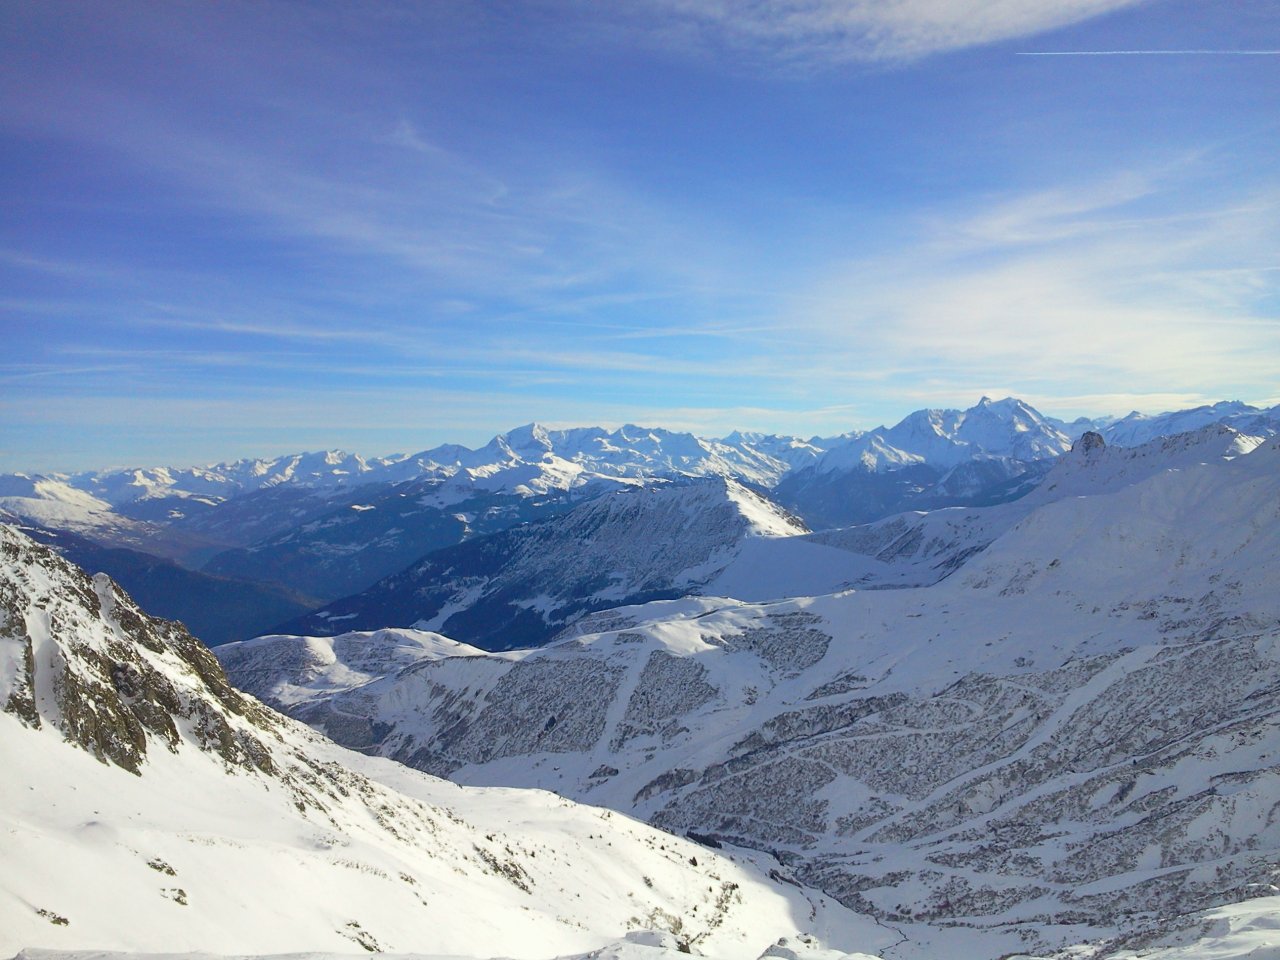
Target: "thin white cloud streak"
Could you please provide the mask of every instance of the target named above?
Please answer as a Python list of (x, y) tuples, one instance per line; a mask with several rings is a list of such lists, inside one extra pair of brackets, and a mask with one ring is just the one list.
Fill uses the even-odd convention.
[(196, 319), (154, 315), (131, 317), (128, 322), (136, 326), (168, 329), (178, 331), (212, 333), (311, 343), (350, 342), (399, 349), (410, 346), (409, 338), (392, 334), (376, 328), (342, 328), (328, 327), (317, 324), (301, 324), (288, 320)]
[(1152, 195), (1157, 189), (1148, 176), (1132, 172), (1123, 172), (1095, 184), (1056, 187), (998, 201), (975, 214), (952, 222), (938, 221), (931, 224), (941, 244), (952, 243), (960, 250), (966, 245), (977, 248), (1020, 246), (1066, 240), (1116, 228), (1118, 219), (1110, 214), (1118, 208)]
[[(1003, 385), (1011, 393), (1046, 398), (1112, 397), (1121, 383), (1135, 396), (1261, 399), (1270, 394), (1280, 350), (1280, 320), (1266, 304), (1280, 293), (1280, 279), (1272, 264), (1258, 264), (1258, 251), (1280, 247), (1280, 192), (1263, 190), (1244, 202), (1205, 201), (1188, 211), (1185, 196), (1197, 194), (1193, 183), (1134, 177), (1081, 188), (1013, 198), (994, 211), (930, 225), (934, 234), (912, 250), (836, 269), (815, 290), (827, 307), (796, 308), (792, 315), (797, 334), (809, 346), (825, 342), (832, 351), (914, 372), (885, 386), (903, 396), (917, 395), (920, 381), (933, 381), (951, 397), (973, 395)], [(1169, 204), (1177, 203), (1178, 224), (1169, 225)]]
[(1018, 56), (1045, 57), (1071, 57), (1075, 56), (1092, 57), (1124, 56), (1280, 56), (1280, 50), (1250, 50), (1246, 49), (1228, 50), (1201, 49), (1159, 50), (1151, 50), (1087, 50), (1065, 51), (1021, 51), (1014, 54)]
[(662, 18), (661, 26), (670, 43), (701, 47), (723, 45), (784, 62), (835, 63), (858, 61), (901, 61), (1041, 33), (1138, 5), (1146, 0), (650, 0), (648, 6)]

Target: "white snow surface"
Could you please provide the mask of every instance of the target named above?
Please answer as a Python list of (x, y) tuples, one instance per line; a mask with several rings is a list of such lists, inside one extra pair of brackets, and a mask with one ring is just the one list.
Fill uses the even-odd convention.
[(46, 526), (75, 532), (109, 530), (118, 535), (145, 534), (150, 525), (114, 513), (112, 504), (72, 485), (63, 478), (13, 474), (0, 476), (0, 509), (16, 517)]
[[(857, 591), (765, 604), (708, 596), (593, 614), (556, 645), (519, 654), (434, 660), (304, 706), (298, 715), (341, 738), (354, 717), (382, 724), (382, 733), (362, 747), (471, 784), (537, 786), (641, 816), (675, 831), (692, 830), (780, 852), (797, 877), (878, 915), (906, 939), (891, 951), (895, 959), (1042, 954), (1087, 940), (1104, 944), (1073, 956), (1106, 955), (1166, 934), (1235, 951), (1229, 929), (1188, 916), (1270, 891), (1280, 874), (1280, 445), (1216, 428), (1133, 451), (1083, 448), (1058, 466), (1039, 494), (1016, 505), (964, 512), (991, 540), (940, 583), (915, 589)], [(1257, 940), (1278, 925), (1274, 900), (1241, 927)]]
[(627, 957), (629, 931), (661, 930), (713, 957), (757, 956), (768, 944), (809, 931), (836, 947), (876, 949), (889, 941), (888, 932), (809, 892), (768, 879), (751, 855), (709, 850), (607, 810), (584, 807), (542, 791), (462, 788), (381, 759), (351, 753), (224, 686), (212, 657), (177, 626), (147, 619), (106, 577), (89, 578), (15, 530), (0, 527), (0, 862), (0, 956), (39, 951), (249, 955), (386, 951), (435, 956), (537, 958), (610, 950)]
[[(865, 571), (848, 585), (862, 587), (923, 587), (950, 576), (958, 567), (1035, 511), (1060, 499), (1111, 494), (1165, 472), (1230, 460), (1250, 452), (1265, 441), (1262, 437), (1244, 435), (1228, 426), (1215, 423), (1184, 434), (1155, 439), (1136, 447), (1088, 447), (1082, 443), (1059, 459), (1041, 483), (1019, 500), (983, 508), (958, 507), (900, 514), (871, 523), (810, 534), (802, 539), (863, 556)], [(811, 594), (823, 593), (821, 581), (816, 580)], [(742, 596), (728, 589), (725, 595)], [(778, 596), (798, 595), (789, 591)]]
[[(222, 664), (236, 664), (240, 689), (256, 697), (286, 706), (321, 695), (352, 689), (421, 661), (452, 656), (478, 656), (485, 652), (434, 632), (410, 629), (388, 628), (375, 631), (354, 631), (332, 637), (295, 637), (272, 635), (222, 645), (216, 653)], [(260, 689), (250, 678), (257, 674), (265, 684)]]

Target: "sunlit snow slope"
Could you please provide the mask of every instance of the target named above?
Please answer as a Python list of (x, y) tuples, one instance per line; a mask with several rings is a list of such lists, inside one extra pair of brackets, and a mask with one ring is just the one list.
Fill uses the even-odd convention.
[(593, 614), (570, 637), (541, 651), (425, 660), (361, 687), (294, 704), (292, 712), (354, 746), (468, 783), (537, 785), (637, 814), (669, 829), (776, 851), (801, 879), (905, 932), (892, 957), (968, 956), (1047, 951), (1089, 938), (1109, 941), (1110, 951), (1201, 922), (1174, 918), (1275, 892), (1280, 864), (1280, 445), (1226, 434), (1191, 437), (1124, 457), (1085, 443), (1044, 496), (1018, 517), (991, 521), (991, 542), (938, 584), (918, 589), (859, 591), (766, 604), (708, 598), (680, 600)]
[[(0, 530), (0, 957), (24, 948), (249, 954), (381, 950), (465, 957), (543, 957), (594, 950), (649, 928), (649, 939), (725, 957), (758, 956), (770, 943), (808, 928), (841, 943), (859, 942), (873, 950), (891, 940), (887, 932), (790, 886), (769, 882), (755, 868), (604, 810), (585, 808), (541, 791), (463, 789), (390, 763), (347, 752), (230, 687), (214, 657), (177, 625), (148, 618), (106, 577), (91, 578), (9, 527)], [(606, 948), (633, 953), (643, 942)]]

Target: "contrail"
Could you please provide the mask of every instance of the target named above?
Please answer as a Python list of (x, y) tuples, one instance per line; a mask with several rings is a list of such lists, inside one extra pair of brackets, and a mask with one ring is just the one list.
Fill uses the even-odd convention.
[(1018, 52), (1014, 55), (1047, 57), (1062, 56), (1235, 56), (1280, 56), (1280, 50), (1230, 50), (1208, 49), (1186, 49), (1184, 50), (1094, 50), (1072, 51), (1040, 51)]

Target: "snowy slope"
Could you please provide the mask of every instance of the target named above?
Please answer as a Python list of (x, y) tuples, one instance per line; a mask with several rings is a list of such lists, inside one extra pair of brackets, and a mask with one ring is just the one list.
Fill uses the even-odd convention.
[(1271, 437), (1280, 431), (1280, 408), (1262, 409), (1237, 401), (1224, 401), (1214, 404), (1154, 415), (1141, 414), (1137, 410), (1098, 429), (1109, 444), (1124, 446), (1137, 446), (1157, 438), (1197, 430), (1212, 424), (1226, 425), (1246, 434)]
[(7, 527), (0, 530), (0, 706), (0, 956), (25, 948), (246, 954), (383, 950), (470, 957), (542, 957), (593, 950), (647, 927), (718, 957), (754, 956), (780, 936), (798, 937), (798, 922), (843, 946), (858, 940), (871, 950), (891, 941), (887, 932), (796, 888), (770, 881), (746, 859), (723, 855), (603, 810), (580, 807), (548, 793), (463, 789), (390, 763), (347, 752), (230, 688), (212, 655), (177, 626), (145, 616), (107, 578), (89, 578), (47, 550)]
[(1060, 499), (1046, 498), (946, 580), (928, 588), (839, 594), (770, 604), (692, 598), (593, 614), (575, 635), (541, 650), (427, 661), (349, 691), (296, 704), (294, 714), (363, 748), (466, 783), (534, 785), (634, 813), (667, 828), (775, 851), (797, 876), (903, 932), (895, 958), (1039, 953), (1084, 940), (1109, 941), (1112, 952), (1178, 926), (1170, 918), (1267, 894), (1280, 877), (1280, 566), (1280, 444), (1273, 440), (1226, 460), (1184, 446), (1127, 456), (1094, 447), (1098, 466), (1064, 464)]
[(74, 532), (102, 532), (118, 542), (128, 543), (148, 540), (159, 532), (146, 523), (117, 514), (110, 503), (74, 487), (63, 479), (20, 474), (0, 475), (0, 509), (14, 517), (52, 528)]
[(1264, 439), (1244, 435), (1229, 427), (1215, 424), (1178, 436), (1157, 439), (1135, 448), (1108, 447), (1098, 434), (1084, 434), (1069, 453), (1059, 458), (1037, 487), (1016, 501), (982, 508), (956, 508), (906, 513), (868, 524), (810, 534), (803, 539), (859, 554), (877, 563), (853, 586), (872, 587), (926, 586), (945, 578), (1036, 509), (1061, 499), (1115, 492), (1167, 470), (1180, 470), (1200, 464), (1232, 459), (1254, 450)]
[(359, 594), (328, 604), (324, 610), (285, 625), (276, 632), (322, 635), (387, 626), (421, 626), (492, 650), (539, 643), (591, 610), (642, 600), (675, 597), (696, 591), (727, 569), (751, 539), (794, 536), (806, 532), (804, 526), (772, 503), (734, 481), (714, 477), (643, 487), (593, 499), (552, 520), (515, 528), (430, 554), (419, 563)]
[(422, 660), (440, 659), (445, 657), (482, 655), (483, 651), (435, 633), (403, 629), (384, 629), (370, 632), (350, 632), (332, 637), (306, 637), (269, 635), (225, 645), (215, 653), (225, 669), (235, 671), (237, 688), (251, 695), (276, 704), (287, 705), (359, 687), (372, 680), (395, 673)]

